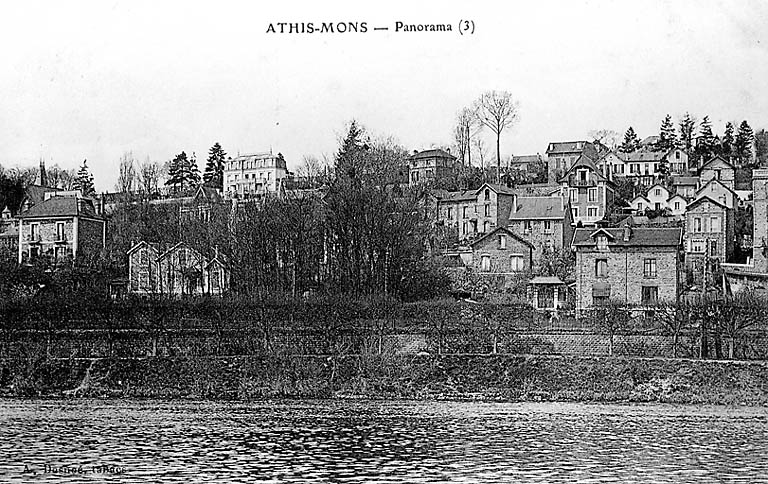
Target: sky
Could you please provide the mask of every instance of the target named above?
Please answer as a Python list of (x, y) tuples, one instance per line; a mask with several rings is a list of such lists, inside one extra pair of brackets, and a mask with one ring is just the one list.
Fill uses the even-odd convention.
[[(456, 113), (486, 90), (507, 90), (519, 103), (519, 121), (502, 135), (501, 155), (543, 153), (548, 142), (587, 139), (590, 130), (609, 129), (622, 133), (631, 125), (641, 138), (658, 132), (660, 121), (668, 112), (676, 120), (687, 111), (700, 118), (709, 115), (716, 133), (722, 133), (725, 122), (747, 120), (755, 130), (768, 127), (768, 2), (763, 0), (717, 1), (578, 1), (437, 2), (390, 1), (364, 6), (364, 2), (280, 2), (14, 2), (4, 6), (0, 43), (0, 165), (7, 167), (37, 165), (40, 158), (64, 168), (76, 168), (87, 158), (98, 192), (114, 189), (120, 156), (130, 151), (137, 160), (167, 161), (183, 150), (196, 153), (201, 171), (209, 148), (218, 141), (229, 154), (270, 151), (283, 153), (291, 170), (307, 155), (332, 157), (350, 119), (356, 119), (375, 135), (392, 136), (410, 151), (451, 144)], [(268, 25), (280, 22), (367, 22), (367, 33), (268, 34)], [(451, 24), (452, 32), (394, 32), (397, 20), (407, 24)], [(461, 19), (474, 22), (474, 34), (460, 35), (458, 28)], [(373, 27), (389, 27), (389, 31), (373, 31)]]

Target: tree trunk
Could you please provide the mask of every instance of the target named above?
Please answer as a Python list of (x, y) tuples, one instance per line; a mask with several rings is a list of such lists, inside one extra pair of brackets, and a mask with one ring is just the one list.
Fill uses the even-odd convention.
[(672, 356), (673, 358), (677, 358), (677, 352), (679, 337), (679, 333), (674, 331), (673, 335), (672, 350)]
[(610, 334), (609, 337), (609, 356), (611, 356), (611, 358), (614, 354), (614, 334)]
[(501, 165), (500, 158), (500, 131), (497, 135), (496, 148), (497, 146), (497, 183), (500, 183), (500, 169)]
[(728, 347), (728, 358), (732, 360), (733, 358), (734, 360), (735, 346), (735, 338), (736, 337), (732, 336), (729, 338)]
[(708, 359), (708, 335), (706, 321), (703, 317), (700, 323), (700, 355), (699, 355), (701, 359)]

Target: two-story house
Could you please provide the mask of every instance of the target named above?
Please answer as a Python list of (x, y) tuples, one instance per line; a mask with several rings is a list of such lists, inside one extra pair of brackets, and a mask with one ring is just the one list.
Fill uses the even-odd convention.
[(732, 190), (735, 188), (735, 168), (731, 163), (721, 156), (718, 155), (706, 161), (699, 171), (699, 175), (701, 186), (705, 185), (712, 180), (717, 180)]
[(74, 260), (78, 257), (95, 257), (104, 249), (106, 242), (107, 221), (97, 212), (91, 199), (82, 197), (78, 191), (68, 192), (47, 192), (43, 201), (30, 206), (19, 214), (18, 241), (18, 263), (31, 261), (40, 257), (45, 257), (53, 263), (61, 263)]
[(622, 177), (626, 176), (627, 167), (625, 162), (616, 151), (609, 151), (600, 156), (600, 158), (595, 163), (601, 174), (602, 174), (611, 181), (614, 181), (616, 177)]
[(648, 210), (652, 210), (658, 212), (662, 210), (668, 210), (670, 215), (676, 216), (680, 216), (684, 215), (687, 205), (687, 200), (679, 195), (671, 193), (664, 185), (658, 183), (651, 186), (644, 194), (636, 196), (630, 203), (630, 206), (636, 214), (641, 214)]
[(453, 176), (456, 170), (456, 157), (447, 152), (440, 149), (428, 149), (430, 150), (417, 151), (412, 154), (409, 159), (409, 183), (411, 186), (422, 183), (427, 183)]
[(682, 228), (634, 228), (627, 225), (621, 228), (575, 229), (573, 247), (576, 252), (576, 305), (577, 315), (583, 310), (613, 302), (621, 304), (651, 306), (663, 302), (676, 302), (679, 294), (680, 279)]
[(128, 292), (141, 295), (220, 295), (229, 290), (230, 274), (226, 257), (215, 248), (212, 257), (206, 257), (197, 250), (184, 243), (178, 243), (163, 251), (155, 244), (142, 241), (132, 247), (127, 253), (129, 260), (129, 273)]
[(559, 181), (561, 185), (561, 195), (569, 203), (572, 213), (572, 223), (576, 226), (579, 222), (583, 225), (594, 225), (608, 215), (615, 206), (617, 199), (613, 183), (600, 173), (594, 163), (589, 157), (581, 156), (570, 168)]
[(674, 176), (669, 179), (671, 190), (677, 195), (679, 195), (688, 200), (693, 199), (699, 186), (699, 178), (695, 176)]
[(586, 156), (593, 160), (598, 159), (598, 151), (594, 144), (588, 141), (570, 141), (568, 142), (550, 142), (545, 153), (548, 169), (548, 179), (550, 183), (555, 182), (561, 178), (582, 155)]
[(729, 209), (733, 209), (739, 205), (739, 198), (735, 191), (730, 188), (721, 181), (716, 179), (710, 179), (697, 190), (694, 199), (698, 199), (706, 196), (724, 205)]
[(733, 210), (721, 202), (706, 195), (705, 194), (689, 204), (686, 211), (685, 252), (686, 267), (693, 276), (695, 282), (700, 282), (705, 269), (710, 272), (718, 268), (720, 264), (728, 261), (734, 251), (734, 221)]
[(439, 195), (437, 200), (438, 210), (438, 222), (445, 226), (456, 230), (460, 239), (471, 238), (480, 234), (486, 234), (498, 227), (506, 226), (513, 202), (514, 190), (502, 185), (486, 183), (477, 190), (454, 192), (446, 192)]
[(560, 196), (542, 196), (520, 197), (515, 196), (509, 216), (508, 229), (533, 245), (534, 249), (534, 266), (538, 264), (545, 251), (562, 250), (566, 248), (570, 250), (570, 246), (573, 230), (572, 215), (567, 200)]
[(504, 275), (523, 272), (530, 272), (533, 266), (533, 257), (534, 247), (531, 243), (505, 227), (498, 227), (471, 243), (473, 268), (480, 273)]

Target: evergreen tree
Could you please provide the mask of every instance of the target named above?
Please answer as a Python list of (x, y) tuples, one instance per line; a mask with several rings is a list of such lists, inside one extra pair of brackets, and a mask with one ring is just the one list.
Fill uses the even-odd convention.
[(740, 125), (734, 142), (734, 149), (735, 153), (739, 158), (741, 164), (747, 164), (751, 165), (753, 153), (754, 135), (753, 130), (745, 119)]
[(187, 175), (187, 181), (188, 185), (192, 187), (196, 187), (200, 184), (201, 178), (196, 159), (196, 155), (194, 151), (189, 161), (189, 169)]
[(93, 176), (87, 168), (87, 160), (84, 160), (83, 163), (78, 172), (73, 183), (73, 188), (80, 191), (83, 196), (91, 196), (95, 195)]
[(625, 133), (623, 142), (619, 148), (619, 151), (626, 153), (630, 153), (636, 151), (639, 147), (640, 142), (633, 128), (631, 125)]
[(688, 154), (691, 155), (693, 152), (693, 144), (696, 120), (687, 112), (686, 112), (679, 124), (680, 133), (680, 137), (677, 145)]
[(726, 157), (732, 153), (734, 145), (734, 126), (732, 122), (727, 122), (721, 144), (721, 153), (726, 156)]
[(166, 186), (171, 185), (177, 190), (184, 190), (198, 185), (200, 181), (200, 177), (195, 158), (194, 153), (191, 158), (188, 158), (186, 153), (183, 151), (169, 162), (168, 171), (168, 179), (165, 183)]
[(712, 157), (715, 152), (715, 147), (716, 137), (713, 135), (711, 123), (708, 116), (704, 116), (700, 124), (699, 133), (697, 140), (695, 152), (698, 158), (705, 161)]
[(226, 153), (217, 141), (209, 150), (209, 155), (207, 159), (203, 179), (207, 185), (219, 188), (223, 188), (223, 175)]
[(660, 129), (659, 139), (656, 146), (657, 149), (665, 151), (674, 147), (676, 143), (676, 137), (675, 128), (670, 115), (668, 113), (662, 122)]
[(335, 168), (337, 177), (345, 177), (351, 179), (355, 179), (362, 175), (364, 159), (364, 155), (369, 149), (369, 145), (363, 128), (359, 126), (354, 119), (350, 124), (347, 134), (343, 141), (339, 151), (336, 156), (336, 164)]

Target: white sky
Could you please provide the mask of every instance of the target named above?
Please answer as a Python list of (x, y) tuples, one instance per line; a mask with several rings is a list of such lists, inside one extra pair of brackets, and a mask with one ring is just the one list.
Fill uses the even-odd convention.
[[(296, 2), (284, 1), (257, 3), (212, 2), (207, 4), (152, 2), (13, 2), (3, 6), (0, 34), (0, 165), (36, 165), (41, 153), (48, 163), (73, 168), (87, 157), (100, 192), (113, 189), (119, 157), (129, 149), (139, 159), (166, 161), (182, 150), (196, 152), (201, 171), (210, 146), (218, 140), (228, 153), (275, 150), (283, 153), (293, 169), (305, 154), (333, 154), (346, 122), (355, 117), (373, 132), (392, 135), (410, 150), (450, 143), (455, 113), (487, 89), (510, 90), (521, 104), (520, 122), (502, 138), (502, 155), (544, 152), (548, 141), (583, 139), (591, 129), (606, 128), (623, 133), (630, 124), (641, 137), (657, 133), (663, 115), (708, 114), (720, 134), (726, 121), (747, 119), (755, 130), (768, 125), (768, 1), (522, 1), (474, 6), (469, 2), (378, 2), (374, 7), (360, 2)], [(365, 34), (266, 35), (269, 22), (282, 22), (367, 21), (370, 31)], [(452, 33), (413, 33), (371, 32), (373, 26), (393, 26), (398, 19), (406, 23), (451, 23)], [(459, 19), (473, 19), (477, 28), (474, 36), (460, 36), (456, 30)]]

